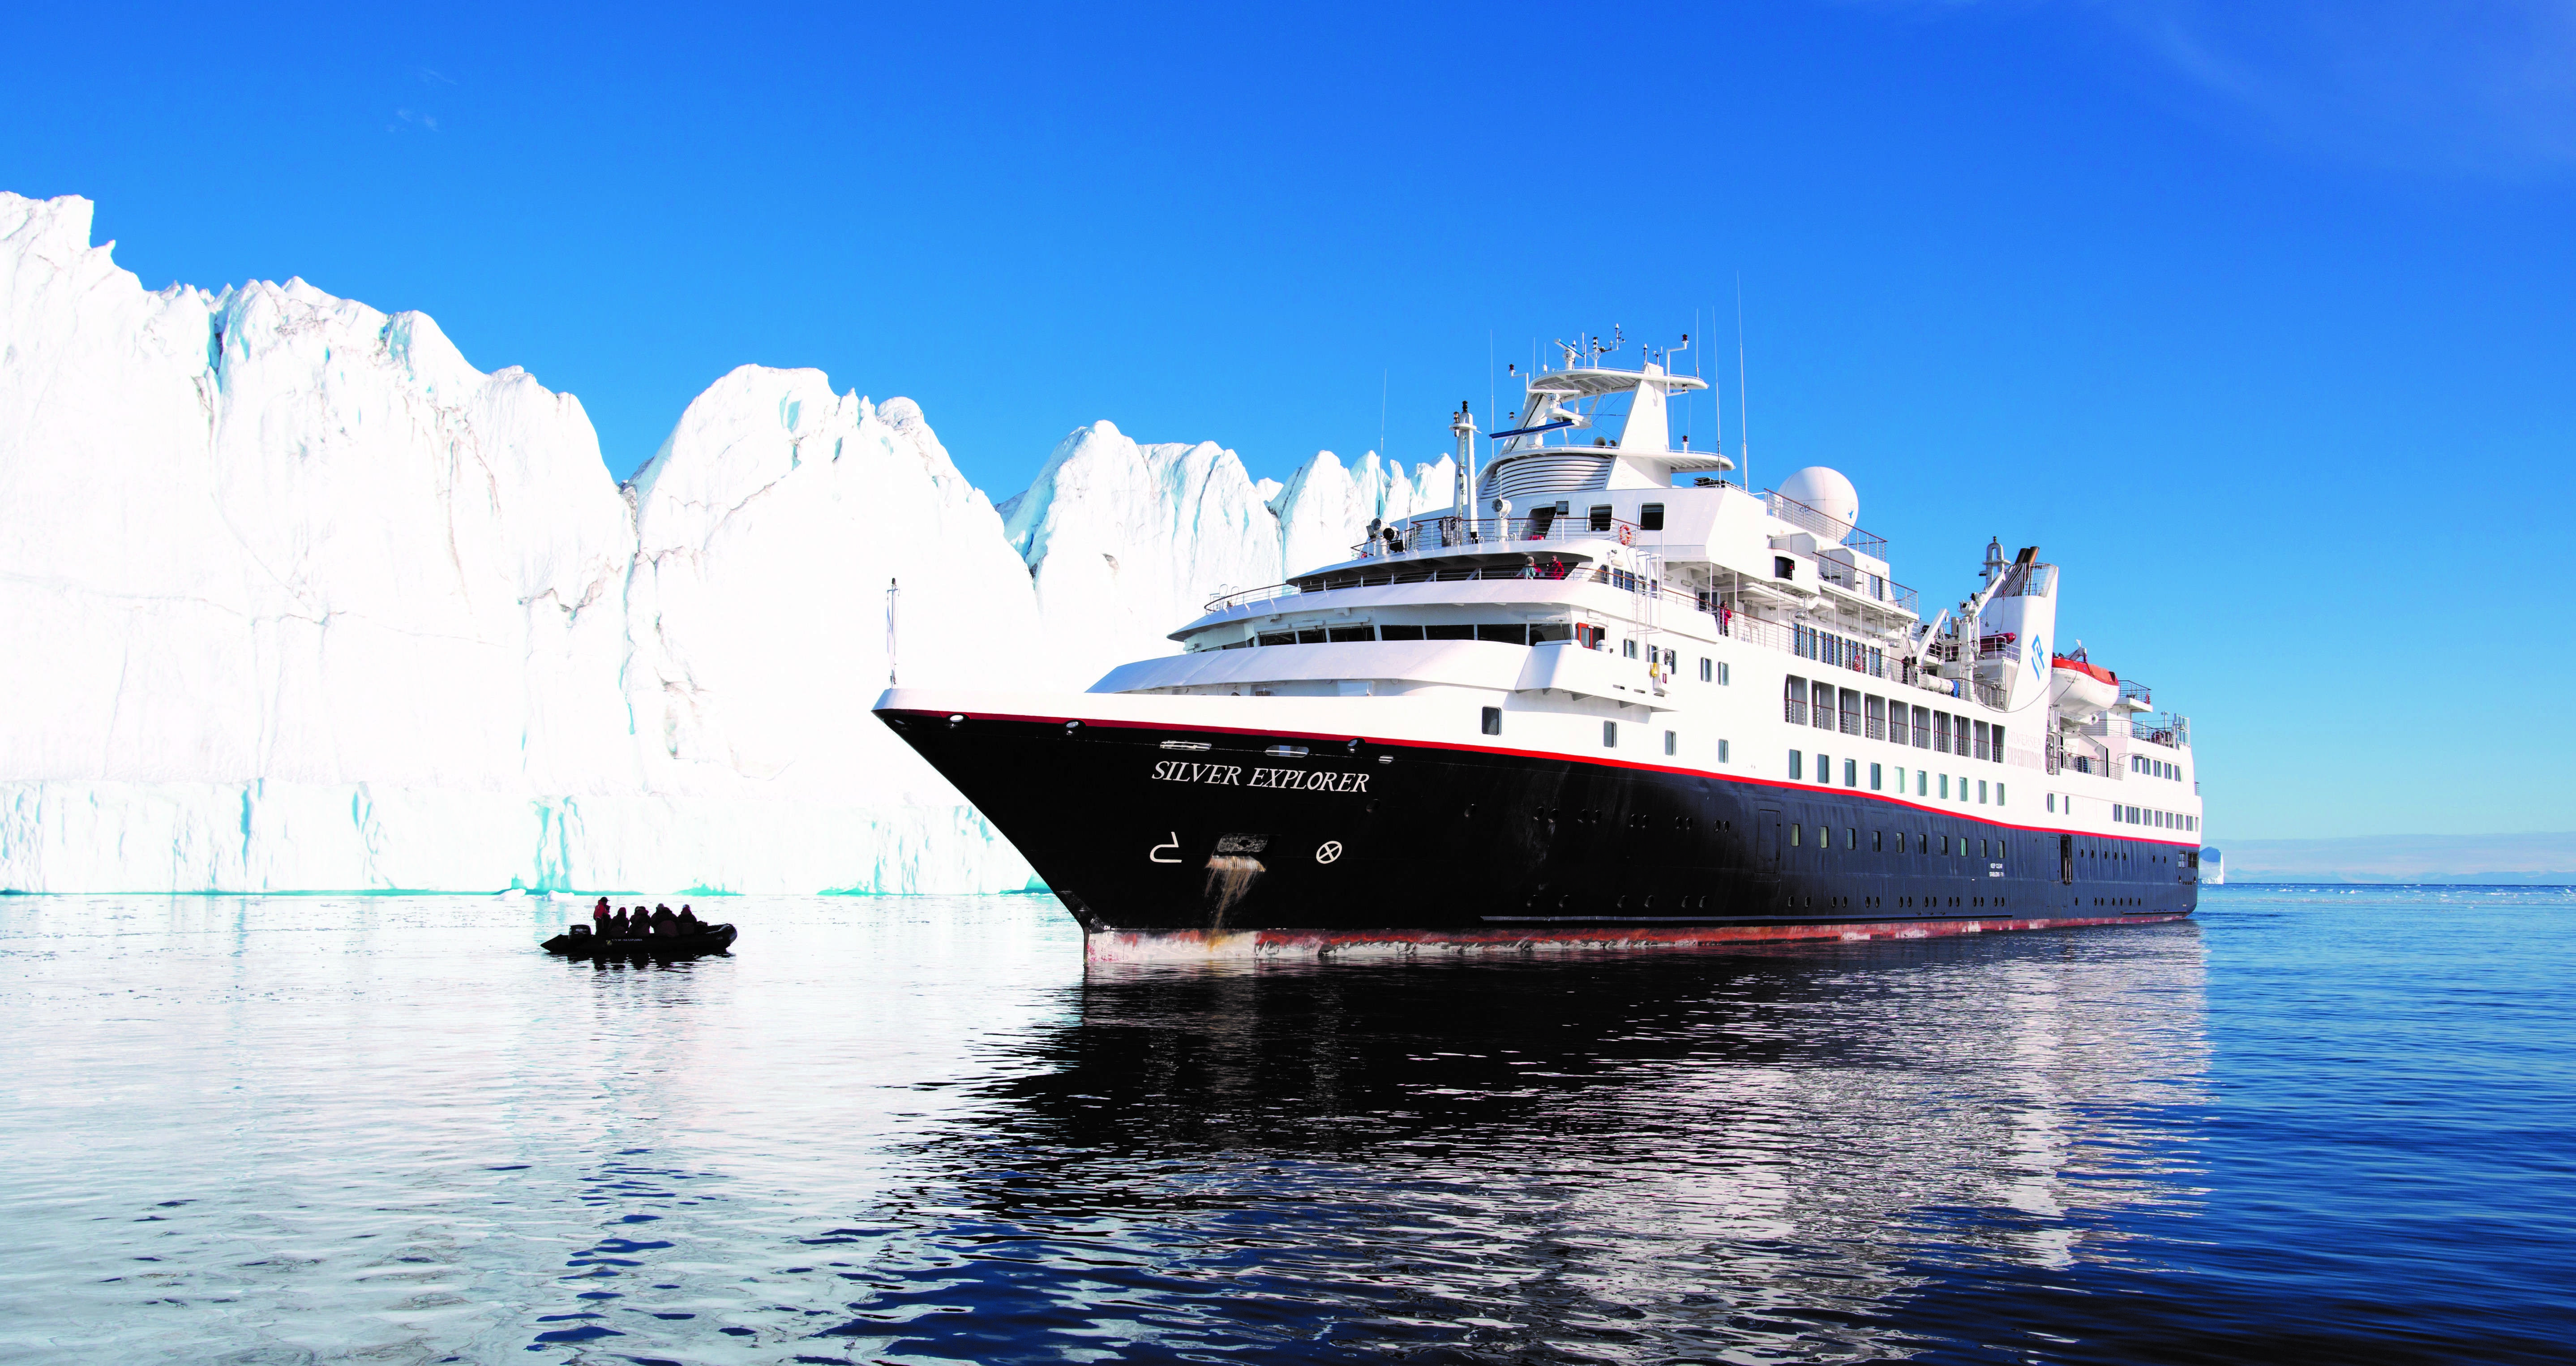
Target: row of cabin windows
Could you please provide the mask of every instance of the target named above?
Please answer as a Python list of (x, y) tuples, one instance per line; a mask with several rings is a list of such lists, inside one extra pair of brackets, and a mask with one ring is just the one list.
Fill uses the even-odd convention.
[[(1637, 526), (1642, 531), (1660, 531), (1666, 528), (1666, 505), (1662, 503), (1646, 503), (1640, 506)], [(1614, 526), (1614, 513), (1612, 505), (1590, 505), (1588, 509), (1588, 529), (1595, 532), (1609, 532)], [(1553, 511), (1558, 515), (1566, 515), (1569, 511), (1567, 502), (1561, 500)]]
[[(1913, 796), (1952, 800), (1955, 780), (1956, 799), (1963, 803), (2004, 805), (2006, 786), (2002, 781), (1974, 780), (1962, 775), (1938, 774), (1918, 768), (1912, 771)], [(1909, 781), (1907, 768), (1872, 762), (1866, 764), (1867, 787), (1874, 791), (1892, 790), (1898, 796), (1906, 795)], [(1834, 786), (1836, 777), (1833, 757), (1821, 752), (1814, 756), (1814, 782)], [(1860, 788), (1863, 771), (1861, 759), (1844, 758), (1840, 771), (1841, 787)], [(1788, 777), (1793, 781), (1806, 781), (1806, 755), (1799, 749), (1788, 750)]]
[(2198, 818), (2188, 815), (2126, 805), (2114, 805), (2113, 817), (2116, 822), (2187, 832), (2197, 832), (2199, 824)]
[[(1607, 649), (1606, 629), (1588, 624), (1534, 623), (1530, 624), (1460, 624), (1315, 627), (1258, 633), (1253, 639), (1221, 647), (1227, 649), (1260, 646), (1381, 641), (1470, 640), (1533, 646), (1570, 639), (1589, 649)], [(1731, 686), (1730, 664), (1702, 656), (1698, 661), (1699, 681)], [(1631, 639), (1621, 641), (1623, 657), (1657, 660), (1656, 648)], [(1659, 661), (1665, 678), (1678, 678), (1678, 651), (1662, 648)]]
[[(1480, 732), (1489, 737), (1503, 734), (1503, 710), (1498, 707), (1481, 708)], [(1620, 743), (1620, 722), (1605, 720), (1602, 724), (1602, 743), (1605, 748), (1617, 749)], [(1666, 730), (1662, 732), (1662, 753), (1666, 756), (1679, 756), (1678, 731)], [(1717, 744), (1717, 759), (1720, 764), (1731, 762), (1731, 742), (1721, 738)]]
[(1533, 645), (1575, 639), (1578, 627), (1565, 623), (1536, 623), (1528, 624), (1459, 624), (1356, 626), (1336, 626), (1260, 632), (1252, 639), (1219, 648), (1375, 641), (1472, 640), (1521, 645)]
[(2132, 755), (2130, 762), (2131, 771), (2179, 782), (2183, 778), (2181, 767), (2177, 764), (2144, 755)]
[(1793, 653), (1801, 657), (1813, 659), (1830, 667), (1842, 667), (1880, 677), (1886, 676), (1883, 648), (1804, 625), (1794, 625), (1793, 630)]
[(1846, 688), (1789, 675), (1784, 682), (1784, 718), (1788, 723), (1987, 761), (2003, 762), (2005, 750), (2005, 727)]
[[(1541, 505), (1529, 509), (1534, 535), (1544, 535), (1557, 517), (1571, 518), (1570, 500), (1559, 500), (1551, 506)], [(1666, 504), (1647, 503), (1640, 506), (1637, 526), (1641, 531), (1660, 531), (1666, 528)], [(1615, 522), (1613, 505), (1589, 505), (1585, 521), (1589, 531), (1610, 532)]]
[[(1970, 837), (1897, 831), (1873, 830), (1868, 843), (1872, 852), (1966, 857), (1970, 855)], [(2096, 847), (2088, 842), (2078, 849), (2070, 843), (2059, 847), (2066, 854), (2078, 859), (2172, 865), (2180, 861), (2198, 865), (2196, 850), (2177, 857), (2173, 853)], [(2007, 856), (2008, 841), (2000, 837), (1977, 837), (1974, 842), (1974, 857), (1999, 861)], [(1823, 825), (1812, 826), (1812, 846), (1821, 849), (1835, 848), (1834, 827)], [(1808, 828), (1792, 823), (1787, 830), (1790, 847), (1809, 847)], [(1858, 827), (1842, 827), (1841, 848), (1857, 851), (1861, 843)]]
[[(1869, 846), (1873, 852), (1902, 854), (1913, 853), (1940, 856), (1969, 856), (1969, 838), (1964, 836), (1872, 830)], [(2002, 838), (1978, 837), (1975, 841), (1974, 857), (1996, 860), (2004, 858), (2007, 843)], [(1833, 827), (1824, 825), (1813, 826), (1813, 846), (1822, 849), (1835, 848)], [(1854, 827), (1843, 827), (1842, 848), (1855, 850), (1859, 848), (1861, 831)], [(1807, 847), (1805, 827), (1793, 823), (1788, 829), (1790, 847)]]

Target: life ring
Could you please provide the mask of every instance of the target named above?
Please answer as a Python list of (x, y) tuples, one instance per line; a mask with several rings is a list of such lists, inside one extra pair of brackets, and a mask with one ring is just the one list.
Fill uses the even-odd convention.
[(1629, 524), (1621, 523), (1617, 533), (1619, 542), (1623, 546), (1632, 545), (1633, 529)]

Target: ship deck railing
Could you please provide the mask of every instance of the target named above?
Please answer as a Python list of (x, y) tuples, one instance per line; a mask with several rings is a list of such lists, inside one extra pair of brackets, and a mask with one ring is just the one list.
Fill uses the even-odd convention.
[[(1898, 645), (1870, 650), (1844, 650), (1840, 662), (1829, 662), (1802, 644), (1799, 627), (1738, 611), (1717, 592), (1678, 585), (1610, 566), (1514, 565), (1441, 568), (1437, 561), (1390, 562), (1386, 570), (1348, 570), (1229, 593), (1207, 601), (1204, 610), (1209, 615), (1346, 589), (1428, 583), (1535, 580), (1606, 586), (1708, 617), (1718, 637), (1739, 640), (1809, 660), (1817, 670), (1835, 675), (1850, 673), (1956, 700), (1969, 692), (1964, 680), (1942, 678), (1919, 667)], [(2001, 689), (1977, 683), (1978, 700), (2000, 709), (2003, 705)]]
[(1764, 491), (1761, 496), (1772, 516), (1849, 548), (1882, 560), (1887, 560), (1888, 543), (1885, 538), (1868, 532), (1799, 501), (1787, 498), (1774, 489)]
[(2132, 738), (2174, 749), (2186, 748), (2190, 746), (2189, 717), (2168, 713), (2149, 715), (2132, 714), (2130, 718), (2130, 733)]
[(1624, 545), (1633, 543), (1642, 529), (1637, 523), (1602, 515), (1553, 512), (1552, 507), (1536, 514), (1506, 518), (1465, 518), (1438, 515), (1414, 518), (1382, 528), (1381, 533), (1351, 547), (1353, 559), (1398, 558), (1407, 555), (1475, 548), (1499, 552), (1523, 551), (1540, 546), (1612, 537)]
[(1919, 595), (1917, 590), (1885, 576), (1874, 574), (1854, 564), (1825, 555), (1817, 558), (1818, 575), (1821, 580), (1858, 596), (1889, 604), (1907, 613), (1919, 615)]

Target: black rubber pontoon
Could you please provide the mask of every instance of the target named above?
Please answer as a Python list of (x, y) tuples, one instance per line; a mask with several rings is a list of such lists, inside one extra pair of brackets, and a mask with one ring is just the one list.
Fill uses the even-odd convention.
[(548, 953), (575, 958), (614, 957), (658, 958), (690, 957), (725, 952), (738, 935), (734, 925), (726, 924), (704, 924), (697, 932), (687, 934), (667, 933), (605, 937), (589, 933), (562, 933), (542, 943)]

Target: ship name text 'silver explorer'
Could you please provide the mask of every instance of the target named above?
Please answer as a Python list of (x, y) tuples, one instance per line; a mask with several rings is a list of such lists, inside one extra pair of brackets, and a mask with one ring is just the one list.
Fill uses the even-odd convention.
[(890, 688), (875, 710), (1015, 843), (1083, 927), (1094, 959), (1551, 947), (1695, 946), (1739, 941), (1920, 936), (2177, 919), (2196, 909), (2200, 808), (2187, 718), (2154, 711), (2148, 689), (2059, 646), (2057, 566), (1990, 545), (1972, 596), (1933, 611), (1893, 576), (1886, 541), (1861, 529), (1854, 487), (1833, 469), (1803, 468), (1763, 493), (1727, 481), (1731, 459), (1671, 437), (1668, 403), (1705, 382), (1656, 362), (1615, 369), (1589, 344), (1525, 379), (1525, 400), (1477, 473), (1474, 422), (1460, 406), (1455, 501), (1445, 512), (1371, 530), (1347, 559), (1219, 599), (1172, 634), (1183, 652), (1121, 665), (1080, 695)]

